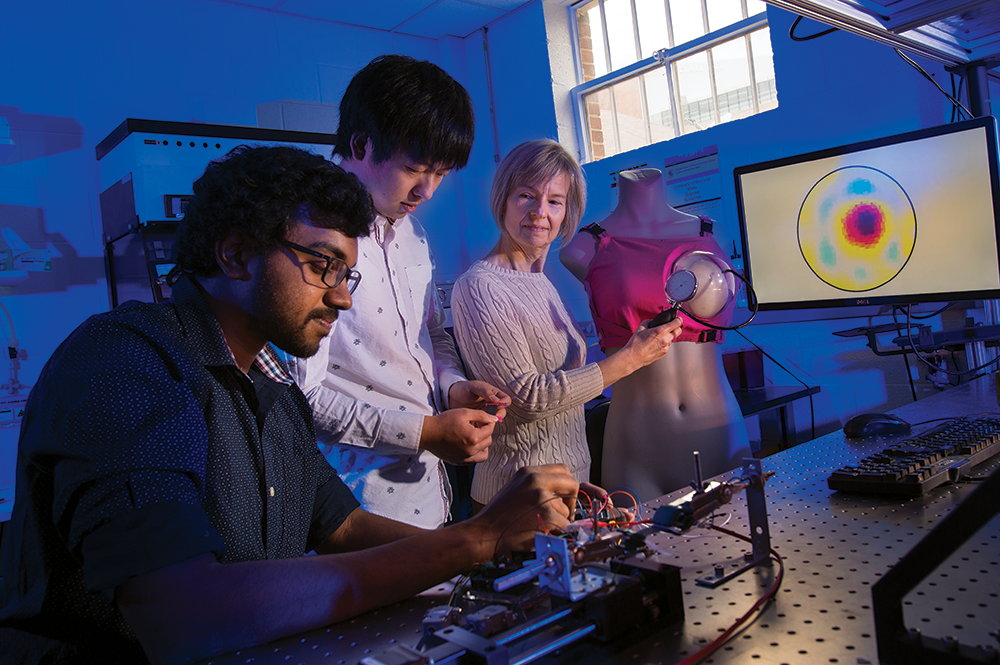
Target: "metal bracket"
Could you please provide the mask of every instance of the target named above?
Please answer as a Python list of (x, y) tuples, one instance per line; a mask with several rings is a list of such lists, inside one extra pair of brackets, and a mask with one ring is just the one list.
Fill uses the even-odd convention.
[(752, 480), (745, 490), (751, 530), (751, 539), (752, 551), (744, 554), (741, 560), (734, 561), (729, 566), (717, 565), (712, 574), (696, 578), (696, 584), (714, 588), (758, 565), (770, 565), (770, 540), (766, 501), (764, 491), (764, 476), (760, 459), (744, 458), (743, 478)]

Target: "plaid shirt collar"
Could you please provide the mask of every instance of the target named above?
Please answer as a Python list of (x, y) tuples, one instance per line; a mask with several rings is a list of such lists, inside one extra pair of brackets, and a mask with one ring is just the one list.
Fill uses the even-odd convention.
[[(205, 365), (224, 365), (227, 357), (236, 368), (240, 368), (217, 319), (212, 312), (199, 285), (190, 275), (183, 274), (173, 286), (172, 300), (181, 306), (181, 315), (189, 328), (199, 331), (200, 338), (204, 338), (206, 348), (212, 349), (204, 357)], [(266, 343), (253, 362), (268, 379), (289, 386), (294, 382), (273, 347)], [(193, 309), (195, 313), (187, 315), (188, 308)], [(221, 350), (224, 345), (225, 353)]]
[[(288, 373), (280, 359), (270, 344), (266, 344), (254, 359), (253, 364), (270, 380), (286, 385), (290, 385), (295, 382)], [(238, 368), (239, 366), (231, 349), (227, 344), (227, 349), (234, 365)]]
[(287, 385), (291, 385), (294, 381), (288, 373), (279, 357), (270, 344), (266, 344), (259, 354), (256, 357), (254, 362), (262, 372), (266, 376), (273, 381)]

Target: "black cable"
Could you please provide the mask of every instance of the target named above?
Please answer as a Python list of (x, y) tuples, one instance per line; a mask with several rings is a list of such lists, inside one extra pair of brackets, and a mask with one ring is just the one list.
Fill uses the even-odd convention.
[(911, 389), (911, 393), (914, 402), (918, 400), (915, 389), (914, 381), (912, 375), (912, 370), (908, 359), (908, 355), (904, 349), (903, 357), (907, 375), (909, 380), (909, 384)]
[[(910, 323), (911, 316), (910, 311), (910, 305), (907, 306), (907, 336), (909, 344), (914, 350), (916, 357), (930, 367), (949, 376), (959, 376), (959, 381), (963, 375), (973, 375), (981, 370), (1000, 362), (1000, 355), (993, 359), (977, 367), (971, 367), (964, 372), (956, 371), (950, 371), (935, 365), (922, 356), (913, 339), (912, 334), (912, 327)], [(925, 351), (922, 353), (929, 353)]]
[[(952, 71), (950, 74), (951, 96), (957, 99), (956, 92), (957, 92), (956, 87), (955, 75)], [(949, 123), (954, 123), (956, 119), (956, 107), (952, 104)]]
[(919, 64), (897, 48), (893, 48), (901, 58), (912, 66), (937, 88), (944, 95), (956, 106), (962, 110), (970, 120), (974, 117), (970, 111), (957, 99), (946, 92), (928, 72), (922, 68)]
[[(743, 338), (749, 342), (764, 355), (808, 390), (809, 386), (769, 354), (759, 345), (741, 332), (737, 331)], [(808, 395), (810, 405), (811, 425), (812, 440), (816, 438), (815, 419), (815, 411), (813, 399), (813, 394)]]
[[(906, 348), (903, 348), (903, 353), (902, 353), (912, 397), (914, 402), (918, 401), (913, 378)], [(897, 307), (893, 306), (891, 311), (894, 324), (896, 325), (896, 330), (897, 336), (902, 336), (902, 332), (896, 315), (897, 313)]]
[[(910, 313), (908, 318), (914, 320), (924, 320), (932, 318), (940, 314), (954, 306), (957, 301), (952, 301), (933, 312), (923, 315), (917, 315)], [(961, 381), (960, 375), (953, 381), (951, 376), (948, 376), (948, 381), (951, 386), (959, 385)], [(904, 347), (903, 352), (904, 360), (906, 364), (908, 375), (911, 371), (907, 356), (907, 352)], [(895, 323), (897, 319), (895, 315), (897, 310), (901, 311), (902, 307), (895, 304), (892, 308), (892, 315)], [(911, 391), (914, 401), (918, 399), (915, 393), (913, 380), (911, 375), (910, 380)], [(954, 351), (951, 351), (953, 365), (954, 363), (957, 368), (957, 363), (955, 362)], [(899, 332), (899, 327), (897, 322), (897, 333), (901, 335)], [(916, 354), (916, 348), (912, 350)], [(912, 348), (912, 338), (910, 341)]]
[(699, 319), (684, 309), (678, 304), (677, 309), (692, 320), (704, 326), (714, 330), (725, 331), (737, 330), (749, 324), (755, 317), (759, 307), (759, 304), (752, 286), (739, 272), (731, 269), (725, 269), (722, 274), (730, 273), (741, 279), (748, 289), (748, 305), (752, 299), (753, 308), (749, 318), (736, 326), (718, 326)]
[[(924, 320), (932, 318), (951, 308), (958, 301), (952, 301), (932, 313), (921, 315), (910, 314), (909, 318), (915, 320)], [(918, 400), (915, 390), (914, 383), (911, 372), (911, 367), (907, 355), (907, 351), (904, 347), (903, 352), (903, 356), (906, 367), (912, 394), (914, 402)], [(897, 310), (902, 310), (902, 306), (894, 305), (892, 308), (893, 323), (897, 323), (897, 334), (901, 335), (896, 317)], [(953, 386), (959, 384), (953, 382), (951, 376), (948, 377), (949, 384)], [(952, 350), (952, 359), (954, 365), (954, 353)], [(916, 354), (916, 348), (912, 351)], [(953, 117), (955, 110), (953, 106)], [(957, 378), (960, 384), (960, 377)]]
[(803, 37), (797, 37), (794, 33), (795, 29), (804, 17), (800, 15), (798, 15), (789, 29), (789, 36), (793, 41), (802, 42), (811, 40), (829, 34), (838, 30), (836, 27), (830, 28), (815, 34)]
[[(915, 320), (923, 320), (931, 318), (940, 314), (947, 310), (956, 304), (957, 301), (953, 301), (948, 303), (934, 312), (924, 315), (920, 315), (912, 314), (911, 318)], [(902, 310), (901, 306), (893, 306), (894, 310), (898, 308), (898, 309)]]
[[(960, 91), (956, 84), (956, 76), (954, 72), (950, 72), (951, 93), (953, 98), (959, 99)], [(952, 104), (950, 120), (949, 123), (954, 123), (956, 120), (956, 111), (957, 107)]]
[[(952, 74), (953, 78), (957, 78), (957, 84), (954, 85), (954, 96), (960, 103), (964, 86), (965, 77), (961, 75)], [(958, 119), (955, 106), (953, 104), (952, 111), (952, 122), (956, 122)]]
[[(961, 87), (959, 86), (957, 95), (954, 93), (955, 87), (954, 74), (952, 74), (952, 82), (953, 94), (949, 95), (922, 67), (898, 48), (894, 48), (897, 54), (922, 74), (925, 78), (936, 86), (953, 104), (951, 122), (956, 122), (955, 114), (957, 109), (961, 109), (965, 113), (967, 117), (971, 119), (974, 115), (960, 102), (961, 92)], [(811, 35), (800, 37), (795, 35), (795, 29), (804, 17), (798, 14), (789, 29), (789, 38), (797, 42), (803, 42), (818, 38), (838, 30), (838, 28), (833, 27)]]

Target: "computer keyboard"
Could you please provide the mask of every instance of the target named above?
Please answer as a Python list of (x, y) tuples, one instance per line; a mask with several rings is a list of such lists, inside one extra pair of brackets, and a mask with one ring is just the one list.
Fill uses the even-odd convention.
[(923, 433), (890, 444), (882, 450), (863, 459), (855, 464), (845, 466), (832, 473), (827, 480), (830, 489), (847, 492), (912, 497), (920, 496), (947, 482), (955, 482), (968, 476), (973, 467), (1000, 453), (1000, 418), (989, 415), (954, 419)]

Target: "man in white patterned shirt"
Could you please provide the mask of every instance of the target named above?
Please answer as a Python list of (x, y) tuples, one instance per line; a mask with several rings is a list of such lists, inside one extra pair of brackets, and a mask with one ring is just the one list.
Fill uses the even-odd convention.
[(442, 461), (464, 465), (485, 460), (497, 417), (482, 409), (489, 402), (509, 405), (509, 396), (482, 381), (467, 381), (436, 295), (433, 262), (425, 230), (411, 214), (422, 201), (429, 200), (447, 172), (465, 166), (475, 137), (472, 103), (465, 89), (435, 64), (392, 54), (376, 58), (354, 76), (341, 101), (336, 150), (342, 168), (356, 175), (369, 191), (378, 214), (370, 236), (359, 238), (358, 270), (365, 276), (355, 295), (354, 307), (339, 317), (336, 334), (327, 336), (313, 358), (291, 360), (289, 369), (311, 404), (319, 442), (330, 462), (367, 511), (421, 527), (434, 528), (448, 520), (452, 494)]

